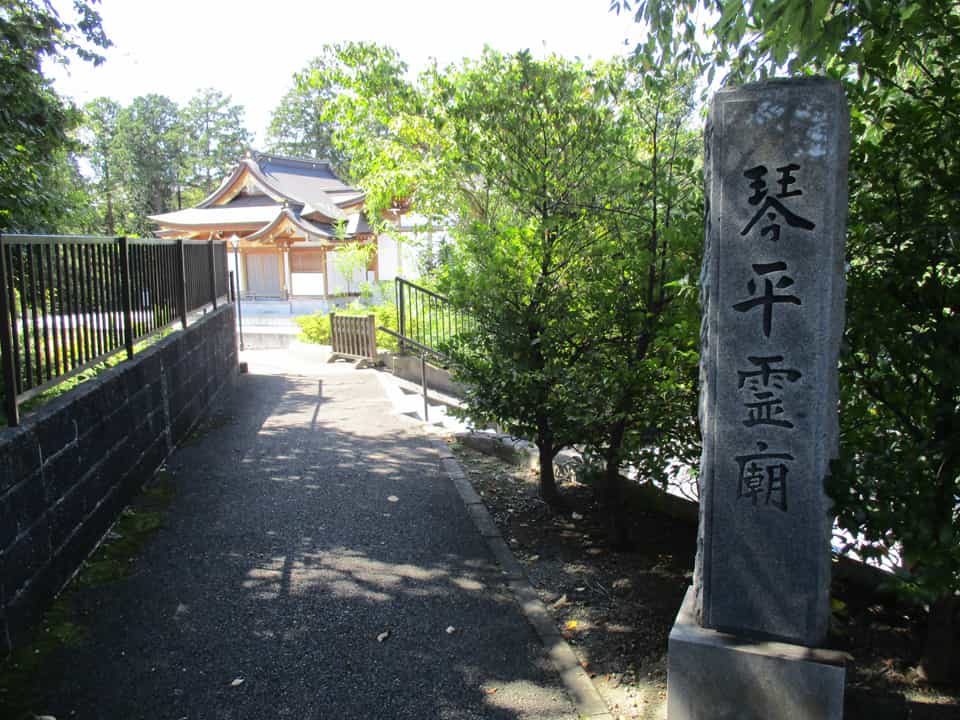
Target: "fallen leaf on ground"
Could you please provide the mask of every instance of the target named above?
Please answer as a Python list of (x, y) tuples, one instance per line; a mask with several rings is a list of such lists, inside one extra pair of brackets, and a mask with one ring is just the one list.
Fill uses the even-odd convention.
[(378, 635), (377, 637), (377, 641), (381, 643), (383, 642), (390, 637), (390, 632), (391, 631), (387, 630)]
[(574, 630), (577, 628), (578, 624), (579, 623), (575, 620), (571, 620), (566, 622), (565, 627), (566, 630)]
[(238, 677), (231, 681), (230, 686), (233, 687), (237, 687), (239, 686), (245, 682), (244, 678)]

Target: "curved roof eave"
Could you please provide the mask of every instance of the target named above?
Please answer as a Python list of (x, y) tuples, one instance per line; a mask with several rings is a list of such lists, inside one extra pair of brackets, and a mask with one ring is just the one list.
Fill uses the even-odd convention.
[(230, 227), (256, 229), (273, 220), (280, 210), (280, 206), (275, 204), (266, 206), (231, 208), (227, 206), (216, 206), (205, 208), (193, 208), (148, 216), (149, 220), (163, 227), (171, 227), (207, 229)]
[(329, 233), (299, 217), (289, 208), (283, 208), (271, 222), (264, 226), (259, 230), (251, 234), (244, 239), (254, 241), (266, 239), (286, 222), (304, 233), (304, 237), (315, 236), (322, 238), (328, 238), (332, 237)]
[(260, 170), (253, 158), (244, 157), (240, 162), (229, 177), (210, 195), (195, 207), (202, 208), (212, 207), (217, 201), (226, 197), (230, 189), (236, 185), (244, 173), (249, 173), (261, 187), (265, 194), (279, 202), (285, 199), (303, 205), (302, 201), (284, 192), (274, 185)]
[(226, 192), (241, 176), (244, 170), (244, 163), (240, 162), (234, 169), (231, 175), (224, 179), (218, 187), (195, 207), (205, 208), (210, 206)]
[(279, 201), (285, 199), (293, 204), (301, 205), (304, 209), (303, 214), (314, 213), (331, 220), (342, 220), (346, 218), (346, 214), (337, 205), (323, 197), (319, 197), (308, 200), (281, 189), (263, 173), (255, 161), (250, 158), (244, 158), (243, 162), (252, 176), (261, 186), (265, 193)]
[(156, 231), (158, 233), (164, 232), (169, 229), (178, 230), (185, 230), (199, 232), (206, 232), (224, 230), (246, 230), (257, 227), (257, 224), (249, 222), (222, 222), (205, 226), (201, 226), (194, 223), (180, 223), (164, 221), (161, 228)]
[(316, 199), (312, 202), (308, 201), (303, 203), (301, 214), (305, 216), (310, 215), (318, 215), (325, 219), (333, 221), (347, 220), (347, 214), (343, 212), (341, 208), (331, 202), (323, 201), (318, 202)]
[[(343, 209), (364, 203), (366, 199), (366, 193), (362, 191), (356, 191), (351, 193), (341, 192), (329, 193), (334, 204)], [(336, 195), (345, 195), (345, 197), (340, 198)]]

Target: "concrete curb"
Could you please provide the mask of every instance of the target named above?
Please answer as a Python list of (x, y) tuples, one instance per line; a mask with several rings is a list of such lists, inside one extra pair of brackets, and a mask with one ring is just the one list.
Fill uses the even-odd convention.
[(439, 451), (444, 469), (456, 488), (479, 533), (483, 538), (500, 566), (511, 593), (541, 640), (567, 692), (581, 717), (591, 720), (613, 720), (613, 716), (587, 673), (580, 665), (573, 651), (555, 625), (548, 611), (529, 582), (523, 570), (501, 535), (482, 500), (475, 491), (461, 466), (444, 441), (436, 440), (432, 443)]

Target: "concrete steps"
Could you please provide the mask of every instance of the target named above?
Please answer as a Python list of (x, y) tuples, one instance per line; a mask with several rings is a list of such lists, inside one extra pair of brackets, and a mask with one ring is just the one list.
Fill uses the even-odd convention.
[(388, 397), (393, 404), (396, 412), (452, 433), (469, 431), (470, 427), (466, 422), (454, 417), (449, 411), (460, 406), (459, 400), (444, 394), (428, 389), (427, 417), (425, 420), (422, 389), (419, 385), (398, 377), (387, 371), (378, 371), (378, 375)]

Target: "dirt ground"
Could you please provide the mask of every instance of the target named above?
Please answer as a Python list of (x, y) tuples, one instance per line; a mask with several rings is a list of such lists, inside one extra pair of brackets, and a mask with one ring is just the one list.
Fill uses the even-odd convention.
[[(607, 550), (603, 528), (590, 488), (569, 479), (560, 485), (569, 510), (563, 514), (553, 513), (536, 495), (536, 474), (452, 442), (451, 446), (533, 585), (604, 698), (614, 717), (654, 719), (666, 718), (667, 638), (693, 571), (696, 528), (644, 508), (631, 508), (632, 528), (636, 550), (623, 554)], [(929, 688), (920, 681), (916, 671), (922, 633), (915, 617), (864, 601), (848, 589), (838, 586), (833, 595), (844, 603), (835, 614), (831, 645), (848, 653), (852, 659), (847, 670), (845, 717), (851, 720), (960, 720), (960, 688)]]

